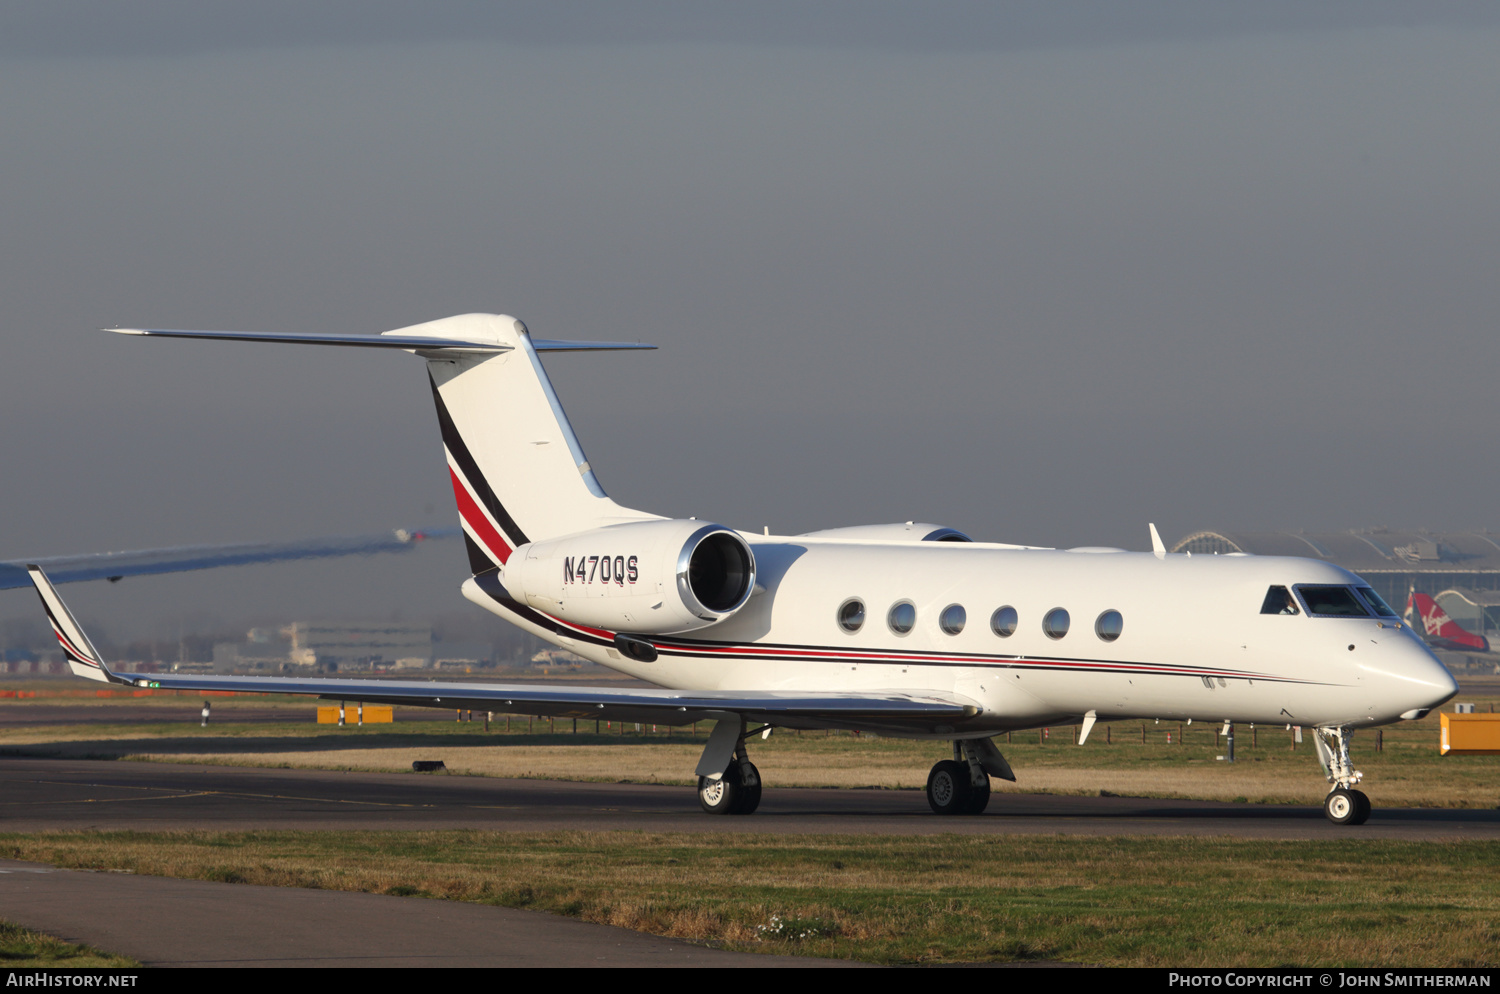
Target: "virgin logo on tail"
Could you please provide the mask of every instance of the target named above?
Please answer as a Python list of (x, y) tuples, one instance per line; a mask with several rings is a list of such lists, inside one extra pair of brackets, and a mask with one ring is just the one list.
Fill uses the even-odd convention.
[(1488, 652), (1490, 647), (1487, 639), (1469, 632), (1457, 623), (1428, 595), (1411, 590), (1409, 594), (1406, 611), (1407, 619), (1415, 624), (1412, 618), (1414, 612), (1420, 619), (1427, 641), (1435, 647), (1458, 651)]

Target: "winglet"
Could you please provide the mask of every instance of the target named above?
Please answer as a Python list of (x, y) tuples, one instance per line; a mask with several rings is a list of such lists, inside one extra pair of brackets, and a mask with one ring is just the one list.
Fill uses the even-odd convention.
[(52, 627), (74, 675), (101, 682), (128, 683), (111, 673), (41, 568), (34, 564), (29, 564), (27, 570), (39, 594)]
[(1154, 523), (1148, 523), (1152, 544), (1152, 552), (1159, 558), (1163, 558), (1166, 553), (1166, 549), (1157, 529)]

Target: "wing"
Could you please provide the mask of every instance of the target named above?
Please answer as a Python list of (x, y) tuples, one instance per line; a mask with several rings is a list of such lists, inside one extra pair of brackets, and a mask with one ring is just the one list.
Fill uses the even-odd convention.
[(24, 587), (32, 582), (27, 575), (29, 565), (43, 566), (53, 583), (62, 583), (197, 570), (236, 565), (410, 551), (419, 541), (456, 537), (460, 530), (457, 526), (416, 531), (398, 530), (369, 535), (318, 538), (282, 543), (253, 543), (218, 545), (202, 545), (33, 559), (20, 561), (0, 562), (0, 590)]
[(415, 706), (678, 725), (733, 716), (788, 727), (817, 728), (854, 728), (914, 733), (948, 732), (983, 710), (974, 702), (957, 696), (901, 691), (859, 692), (749, 692), (491, 684), (335, 678), (297, 678), (127, 673), (110, 670), (38, 565), (27, 568), (74, 674), (85, 678), (148, 688), (304, 695), (326, 699)]
[[(192, 338), (227, 341), (290, 343), (340, 347), (365, 347), (413, 351), (425, 357), (437, 357), (459, 353), (495, 353), (511, 351), (511, 346), (483, 340), (462, 340), (419, 335), (400, 335), (393, 333), (373, 335), (332, 335), (322, 334), (114, 328), (105, 330), (120, 334), (148, 337)], [(532, 339), (535, 351), (595, 351), (654, 350), (656, 346), (637, 342), (582, 341), (546, 339)]]

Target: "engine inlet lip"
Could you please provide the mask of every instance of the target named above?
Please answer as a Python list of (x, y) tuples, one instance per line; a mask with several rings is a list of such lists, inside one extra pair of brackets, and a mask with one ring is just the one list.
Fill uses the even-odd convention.
[[(756, 565), (753, 551), (737, 532), (721, 525), (711, 524), (702, 527), (692, 533), (684, 543), (677, 562), (676, 575), (679, 592), (691, 612), (702, 620), (713, 622), (721, 620), (733, 614), (743, 607), (754, 591), (756, 582)], [(745, 557), (746, 571), (743, 588), (734, 603), (728, 608), (717, 610), (703, 605), (692, 588), (689, 578), (689, 571), (693, 556), (706, 540), (721, 533), (737, 544)]]

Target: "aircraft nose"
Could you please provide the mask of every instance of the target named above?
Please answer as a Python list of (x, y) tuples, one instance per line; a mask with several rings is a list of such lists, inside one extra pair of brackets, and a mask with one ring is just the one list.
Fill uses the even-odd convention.
[(1401, 677), (1406, 682), (1409, 699), (1415, 706), (1401, 714), (1402, 718), (1410, 720), (1422, 717), (1457, 694), (1460, 688), (1451, 672), (1425, 645), (1412, 645), (1401, 671)]

